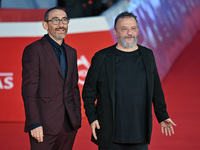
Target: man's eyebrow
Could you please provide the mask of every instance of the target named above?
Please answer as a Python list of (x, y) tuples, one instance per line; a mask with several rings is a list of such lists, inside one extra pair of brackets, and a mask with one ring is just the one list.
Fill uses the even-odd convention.
[(52, 19), (55, 19), (59, 17), (57, 17), (52, 17)]
[[(121, 26), (121, 28), (126, 27), (128, 26)], [(137, 27), (135, 24), (134, 26), (130, 26), (133, 27)]]
[[(51, 18), (54, 19), (58, 18), (59, 20), (59, 17), (58, 17), (54, 16), (56, 17)], [(63, 17), (61, 18), (67, 18), (67, 16)]]

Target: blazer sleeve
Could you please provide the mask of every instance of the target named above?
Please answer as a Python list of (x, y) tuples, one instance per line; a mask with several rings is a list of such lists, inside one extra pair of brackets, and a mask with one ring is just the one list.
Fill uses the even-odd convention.
[(91, 63), (91, 65), (88, 71), (83, 88), (82, 96), (84, 103), (85, 113), (87, 117), (90, 124), (94, 121), (99, 119), (96, 111), (95, 103), (97, 96), (97, 81), (101, 65), (102, 60), (103, 62), (103, 57), (97, 53), (93, 56)]
[(72, 83), (74, 83), (73, 88), (73, 94), (75, 102), (77, 116), (79, 121), (79, 124), (81, 124), (81, 106), (80, 93), (78, 83), (78, 75), (77, 60), (77, 53), (75, 50), (75, 59), (74, 57), (75, 62), (74, 65), (75, 63), (74, 70), (74, 79), (73, 77), (74, 82)]
[(153, 86), (154, 84), (153, 91), (153, 101), (154, 111), (156, 116), (159, 123), (167, 119), (168, 118), (169, 118), (166, 108), (167, 108), (165, 101), (165, 99), (161, 84), (159, 76), (156, 65), (155, 59), (153, 55), (153, 52), (152, 54), (152, 59), (154, 71), (153, 74), (154, 72), (154, 79), (153, 79), (154, 81)]
[(22, 95), (24, 103), (25, 109), (26, 121), (28, 126), (33, 125), (31, 124), (41, 123), (40, 118), (37, 102), (37, 97), (36, 95), (38, 87), (39, 77), (39, 57), (38, 52), (36, 47), (32, 45), (30, 45), (26, 47), (23, 53), (22, 60)]

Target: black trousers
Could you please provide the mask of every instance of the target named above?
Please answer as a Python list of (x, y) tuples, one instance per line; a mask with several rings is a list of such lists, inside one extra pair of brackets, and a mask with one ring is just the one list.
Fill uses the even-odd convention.
[(100, 146), (98, 150), (148, 150), (148, 144), (144, 143), (140, 144), (125, 144), (113, 143), (111, 147), (112, 148), (101, 148)]

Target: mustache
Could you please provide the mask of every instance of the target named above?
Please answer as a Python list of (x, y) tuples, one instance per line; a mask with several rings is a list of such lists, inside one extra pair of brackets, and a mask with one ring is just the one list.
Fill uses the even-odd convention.
[(61, 29), (66, 30), (68, 28), (60, 27), (55, 29), (57, 30)]
[(136, 38), (136, 36), (132, 35), (127, 35), (129, 36), (124, 36), (124, 39), (127, 38), (131, 37)]

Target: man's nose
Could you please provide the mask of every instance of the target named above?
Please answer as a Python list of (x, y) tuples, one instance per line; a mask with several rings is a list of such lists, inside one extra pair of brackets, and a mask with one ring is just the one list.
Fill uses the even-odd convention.
[(134, 32), (130, 29), (128, 29), (127, 32), (128, 35), (132, 35), (133, 33)]
[(58, 25), (61, 26), (63, 26), (64, 25), (62, 21), (63, 20), (60, 20)]

